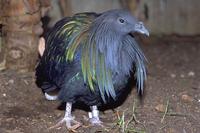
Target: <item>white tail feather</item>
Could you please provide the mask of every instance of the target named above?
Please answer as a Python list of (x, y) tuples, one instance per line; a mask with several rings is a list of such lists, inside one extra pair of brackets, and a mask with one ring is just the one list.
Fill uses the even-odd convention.
[(59, 99), (58, 98), (58, 96), (56, 95), (53, 96), (46, 93), (45, 92), (45, 97), (46, 99), (51, 101)]

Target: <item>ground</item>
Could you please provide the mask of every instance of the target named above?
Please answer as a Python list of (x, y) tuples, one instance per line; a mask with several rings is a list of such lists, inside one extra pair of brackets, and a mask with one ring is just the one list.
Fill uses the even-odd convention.
[[(146, 85), (145, 94), (142, 100), (138, 98), (135, 89), (134, 89), (123, 104), (113, 110), (108, 110), (100, 113), (102, 121), (104, 121), (104, 127), (93, 127), (89, 126), (85, 119), (87, 112), (77, 109), (75, 109), (73, 113), (78, 121), (82, 122), (84, 126), (75, 131), (82, 133), (85, 132), (89, 133), (100, 132), (107, 132), (112, 133), (123, 132), (154, 133), (200, 133), (200, 37), (181, 37), (173, 35), (175, 36), (168, 36), (152, 37), (149, 39), (142, 39), (142, 48), (149, 61), (148, 64), (148, 79)], [(41, 91), (35, 84), (34, 72), (24, 73), (20, 73), (10, 70), (7, 70), (0, 72), (0, 133), (61, 133), (68, 132), (64, 125), (60, 128), (52, 129), (49, 128), (57, 123), (64, 115), (64, 111), (58, 109), (59, 103), (58, 101), (46, 101)], [(132, 122), (130, 119), (134, 118)]]

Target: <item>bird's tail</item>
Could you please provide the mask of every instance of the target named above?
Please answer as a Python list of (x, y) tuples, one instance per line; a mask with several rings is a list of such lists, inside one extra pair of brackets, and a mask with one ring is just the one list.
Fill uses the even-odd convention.
[(45, 93), (44, 92), (45, 96), (46, 99), (51, 101), (56, 100), (58, 99), (58, 95), (51, 95), (46, 92)]

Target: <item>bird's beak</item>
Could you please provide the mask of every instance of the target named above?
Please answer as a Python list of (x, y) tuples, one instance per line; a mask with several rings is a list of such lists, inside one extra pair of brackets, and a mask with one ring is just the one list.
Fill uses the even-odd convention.
[(137, 32), (143, 34), (147, 36), (149, 36), (149, 32), (144, 26), (143, 22), (138, 22), (136, 25), (135, 23), (134, 32)]

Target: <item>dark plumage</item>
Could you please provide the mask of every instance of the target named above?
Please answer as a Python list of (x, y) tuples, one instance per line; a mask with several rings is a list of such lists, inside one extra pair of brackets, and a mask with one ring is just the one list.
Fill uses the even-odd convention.
[(67, 17), (56, 23), (47, 36), (45, 50), (43, 55), (36, 69), (37, 84), (42, 88), (43, 92), (49, 92), (59, 88), (58, 100), (72, 104), (78, 101), (84, 102), (87, 106), (99, 106), (106, 103), (112, 102), (117, 100), (125, 88), (127, 82), (130, 77), (130, 73), (133, 69), (137, 83), (138, 92), (143, 93), (144, 83), (146, 76), (146, 69), (145, 65), (146, 59), (134, 38), (131, 34), (137, 32), (148, 35), (150, 35), (141, 22), (138, 22), (128, 11), (122, 10), (110, 10), (101, 14), (91, 13), (81, 13), (77, 14), (72, 17)]

